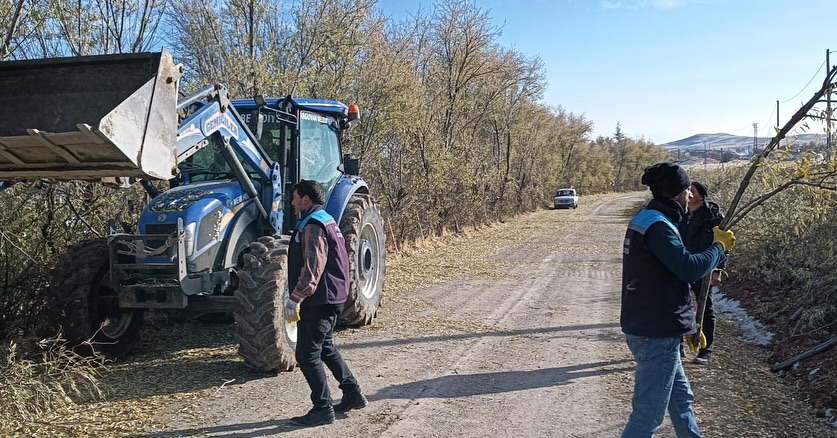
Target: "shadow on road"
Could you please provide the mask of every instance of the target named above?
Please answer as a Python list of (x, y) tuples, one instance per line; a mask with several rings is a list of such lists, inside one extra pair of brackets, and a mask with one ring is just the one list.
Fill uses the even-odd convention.
[[(240, 385), (251, 380), (276, 377), (276, 373), (257, 373), (248, 370), (234, 352), (232, 345), (229, 350), (209, 355), (205, 354), (184, 355), (182, 350), (173, 348), (138, 357), (126, 365), (112, 368), (102, 378), (103, 383), (113, 391), (108, 395), (108, 400), (125, 400), (138, 399), (163, 394), (173, 394), (223, 386)], [(493, 337), (533, 336), (576, 331), (590, 331), (586, 334), (598, 342), (623, 342), (622, 334), (609, 329), (619, 328), (619, 323), (602, 323), (532, 328), (516, 330), (483, 331), (451, 335), (418, 337), (349, 343), (338, 343), (341, 350), (349, 350), (387, 346), (412, 345), (437, 342), (446, 342)], [(576, 376), (584, 377), (571, 369), (552, 368), (550, 372), (541, 369), (542, 376), (536, 373), (524, 379), (540, 378), (546, 386), (563, 382)], [(214, 327), (210, 332), (217, 335), (230, 327)], [(221, 345), (229, 339), (214, 343), (208, 340), (204, 345)], [(503, 381), (507, 383), (511, 376), (507, 375)], [(129, 389), (123, 386), (132, 381)], [(607, 365), (595, 364), (588, 367)]]
[[(192, 345), (213, 347), (228, 345), (228, 349), (212, 353), (184, 354), (185, 348), (161, 348), (157, 346), (149, 352), (119, 366), (112, 367), (100, 379), (112, 390), (107, 400), (130, 400), (165, 394), (183, 393), (215, 387), (239, 385), (252, 380), (277, 377), (277, 373), (259, 373), (248, 370), (237, 356), (225, 331), (232, 329), (228, 325), (210, 328), (209, 334), (221, 339), (214, 341), (208, 336), (209, 340), (199, 343), (192, 341)], [(619, 323), (599, 323), (513, 330), (483, 331), (472, 333), (394, 339), (377, 341), (364, 341), (353, 343), (338, 343), (341, 350), (346, 350), (440, 342), (447, 342), (490, 337), (508, 337), (579, 331), (591, 331), (587, 335), (599, 342), (624, 342), (621, 333), (611, 330), (619, 327)], [(172, 335), (175, 331), (163, 330)]]
[(513, 371), (458, 375), (449, 375), (387, 387), (366, 396), (371, 401), (389, 399), (452, 398), (501, 393), (569, 384), (578, 379), (634, 370), (632, 366), (614, 367), (610, 366), (632, 362), (631, 360), (625, 359), (620, 361), (605, 362), (523, 371)]
[[(337, 343), (341, 350), (347, 350), (373, 347), (407, 345), (411, 344), (435, 342), (445, 342), (469, 339), (491, 337), (508, 337), (573, 331), (594, 330), (620, 328), (620, 323), (598, 323), (596, 324), (591, 324), (533, 328), (514, 330), (505, 330), (483, 331), (450, 335), (443, 335), (414, 338), (402, 338), (379, 341), (357, 342), (346, 344)], [(619, 341), (624, 339), (620, 332), (618, 337)]]
[(206, 436), (210, 436), (214, 438), (227, 438), (231, 437), (242, 438), (250, 438), (270, 436), (277, 434), (290, 432), (302, 428), (299, 426), (295, 425), (288, 420), (281, 419), (277, 420), (272, 420), (248, 423), (243, 423), (177, 430), (165, 432), (146, 434), (131, 435), (132, 438), (165, 438)]
[[(441, 398), (445, 399), (516, 391), (569, 384), (578, 379), (634, 370), (632, 366), (616, 366), (632, 362), (626, 359), (617, 361), (601, 362), (571, 366), (524, 371), (515, 371), (460, 375), (450, 375), (387, 387), (366, 396), (371, 401), (393, 399)], [(146, 434), (133, 435), (134, 438), (165, 438), (203, 436), (211, 436), (215, 438), (227, 438), (231, 437), (252, 438), (284, 433), (301, 428), (283, 419), (256, 422), (222, 425)]]

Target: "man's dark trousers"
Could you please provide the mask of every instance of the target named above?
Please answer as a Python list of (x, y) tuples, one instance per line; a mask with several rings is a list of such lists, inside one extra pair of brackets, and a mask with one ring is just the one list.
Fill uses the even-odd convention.
[(298, 330), (296, 352), (296, 360), (311, 390), (311, 398), (314, 408), (320, 408), (331, 406), (332, 402), (323, 365), (324, 362), (339, 383), (339, 387), (345, 394), (359, 391), (358, 384), (333, 342), (333, 334), (340, 308), (336, 305), (320, 305), (300, 308), (300, 319), (297, 323)]

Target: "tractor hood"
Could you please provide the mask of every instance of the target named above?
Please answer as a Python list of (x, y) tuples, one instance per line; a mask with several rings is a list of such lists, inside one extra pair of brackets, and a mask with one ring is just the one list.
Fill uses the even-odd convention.
[(210, 208), (221, 206), (226, 210), (231, 210), (248, 199), (246, 195), (237, 181), (232, 180), (228, 181), (216, 181), (197, 183), (171, 189), (154, 198), (146, 208), (147, 212), (161, 214), (183, 212), (191, 208), (197, 203)]

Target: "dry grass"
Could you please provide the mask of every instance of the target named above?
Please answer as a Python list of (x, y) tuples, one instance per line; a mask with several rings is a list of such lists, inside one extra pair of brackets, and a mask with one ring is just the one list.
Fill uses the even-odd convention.
[[(25, 421), (0, 424), (0, 436), (16, 436), (25, 437), (38, 436), (61, 437), (93, 436), (98, 437), (133, 436), (145, 430), (159, 430), (164, 427), (160, 417), (161, 410), (174, 403), (186, 403), (203, 398), (231, 380), (248, 378), (237, 355), (231, 326), (227, 324), (206, 324), (189, 322), (151, 326), (145, 330), (138, 354), (123, 362), (110, 363), (105, 367), (81, 367), (82, 370), (97, 372), (96, 386), (104, 397), (92, 397), (78, 393), (58, 404), (44, 407)], [(64, 375), (60, 380), (65, 381), (69, 376)]]
[(56, 337), (33, 342), (23, 349), (18, 343), (11, 341), (4, 345), (0, 361), (0, 435), (6, 435), (22, 429), (47, 413), (60, 411), (76, 405), (76, 400), (93, 400), (105, 398), (99, 384), (99, 378), (105, 370), (102, 358), (81, 356), (66, 348), (63, 339)]

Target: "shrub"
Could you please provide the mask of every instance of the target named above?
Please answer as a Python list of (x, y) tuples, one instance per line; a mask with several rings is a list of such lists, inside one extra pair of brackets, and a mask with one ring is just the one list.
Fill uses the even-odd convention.
[[(754, 209), (733, 226), (738, 242), (728, 265), (738, 278), (757, 280), (770, 288), (765, 293), (774, 300), (773, 311), (780, 312), (802, 310), (802, 322), (809, 327), (818, 328), (837, 320), (837, 259), (837, 209), (833, 208), (837, 195), (830, 190), (801, 185), (793, 185)], [(729, 206), (746, 170), (746, 166), (728, 166), (711, 171), (696, 168), (689, 171), (692, 178), (706, 183), (710, 188), (710, 199), (719, 203), (724, 210)], [(739, 209), (748, 201), (773, 189), (791, 178), (792, 167), (788, 165), (762, 169), (751, 181), (739, 205)]]

